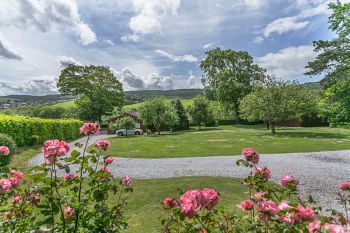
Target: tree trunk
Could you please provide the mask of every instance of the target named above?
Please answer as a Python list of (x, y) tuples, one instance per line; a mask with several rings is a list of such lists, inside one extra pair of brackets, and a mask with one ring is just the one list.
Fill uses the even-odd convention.
[(268, 131), (270, 129), (270, 125), (268, 121), (266, 121), (266, 126)]
[(275, 122), (270, 121), (269, 123), (271, 131), (271, 132), (273, 135), (276, 134), (275, 127)]
[(160, 126), (157, 126), (157, 134), (160, 135)]
[(239, 104), (237, 103), (235, 103), (233, 104), (234, 108), (234, 113), (236, 118), (239, 123), (240, 121), (239, 114), (240, 116), (239, 111)]

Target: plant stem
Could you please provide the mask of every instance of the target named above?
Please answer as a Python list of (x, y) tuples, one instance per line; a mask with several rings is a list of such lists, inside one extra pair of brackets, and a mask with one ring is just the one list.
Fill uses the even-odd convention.
[[(53, 166), (54, 166), (52, 163), (51, 168), (50, 175), (50, 179), (51, 183), (50, 181), (51, 197), (51, 198), (53, 202), (54, 197), (53, 199), (54, 196), (53, 191)], [(52, 232), (56, 231), (55, 230), (55, 227), (54, 212), (52, 203), (50, 204), (51, 206), (51, 211), (52, 225), (53, 229), (52, 227)], [(54, 158), (54, 162), (55, 160), (57, 158)]]
[(82, 184), (83, 178), (82, 180), (83, 172), (83, 168), (85, 160), (85, 155), (87, 147), (90, 138), (90, 134), (87, 138), (87, 140), (83, 151), (81, 164), (79, 170), (80, 168), (80, 175), (78, 195), (78, 204), (79, 206), (76, 212), (76, 216), (75, 223), (74, 232), (76, 233), (78, 229), (79, 217), (79, 215), (81, 207), (81, 196)]
[(57, 186), (57, 175), (55, 163), (54, 162), (54, 167), (53, 165), (54, 171), (54, 176), (55, 190), (59, 200), (58, 203), (59, 208), (61, 213), (61, 217), (63, 222), (63, 233), (65, 232), (66, 225), (66, 221), (64, 217), (64, 214), (63, 209), (61, 203), (61, 199), (62, 201), (61, 195), (59, 193)]

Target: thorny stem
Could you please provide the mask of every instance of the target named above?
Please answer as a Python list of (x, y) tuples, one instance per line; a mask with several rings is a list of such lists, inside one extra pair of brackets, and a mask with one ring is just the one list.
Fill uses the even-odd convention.
[(54, 174), (55, 188), (56, 194), (57, 194), (60, 201), (58, 201), (58, 205), (60, 210), (61, 216), (63, 223), (63, 230), (62, 228), (63, 233), (65, 232), (66, 225), (66, 221), (64, 217), (64, 214), (63, 209), (61, 203), (61, 196), (58, 190), (57, 185), (57, 175), (55, 163), (53, 164)]

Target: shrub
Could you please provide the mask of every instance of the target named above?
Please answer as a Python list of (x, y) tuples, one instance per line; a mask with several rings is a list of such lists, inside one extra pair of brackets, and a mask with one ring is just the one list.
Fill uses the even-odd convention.
[(0, 156), (0, 166), (8, 165), (11, 160), (11, 159), (17, 148), (17, 146), (15, 142), (11, 136), (4, 134), (0, 133), (0, 146), (5, 146), (9, 148), (10, 152), (10, 154), (6, 156)]
[(18, 146), (29, 145), (31, 144), (33, 139), (33, 135), (39, 135), (38, 144), (48, 139), (53, 138), (57, 138), (63, 140), (67, 140), (79, 137), (79, 128), (82, 122), (78, 120), (54, 120), (48, 119), (34, 118), (15, 116), (0, 116), (0, 133), (4, 133), (10, 135), (14, 140)]

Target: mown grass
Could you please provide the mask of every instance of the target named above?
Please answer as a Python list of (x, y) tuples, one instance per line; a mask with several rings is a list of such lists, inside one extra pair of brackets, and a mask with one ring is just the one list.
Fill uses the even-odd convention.
[(220, 201), (218, 206), (224, 207), (229, 210), (235, 209), (237, 204), (248, 197), (244, 194), (245, 188), (238, 179), (219, 177), (182, 177), (180, 178), (154, 179), (142, 179), (134, 180), (134, 192), (128, 194), (128, 203), (125, 209), (125, 213), (128, 219), (127, 221), (129, 225), (128, 229), (124, 232), (131, 233), (137, 233), (142, 232), (146, 233), (161, 232), (161, 221), (167, 212), (162, 207), (162, 200), (167, 197), (180, 198), (180, 191), (184, 192), (188, 190), (197, 188), (201, 189), (206, 187), (215, 189), (220, 192)]
[(194, 129), (186, 131), (176, 132), (164, 132), (159, 136), (151, 135), (153, 136), (133, 136), (110, 138), (111, 146), (107, 153), (112, 156), (143, 158), (159, 158), (182, 157), (210, 156), (221, 155), (236, 155), (240, 154), (242, 149), (248, 147), (253, 147), (261, 153), (281, 153), (300, 152), (323, 151), (350, 149), (350, 130), (346, 129), (325, 127), (299, 128), (277, 127), (277, 135), (273, 136), (270, 133), (263, 125), (254, 126), (238, 125), (222, 126), (209, 128), (205, 128), (201, 130)]
[(13, 156), (11, 161), (8, 167), (18, 169), (25, 171), (28, 167), (28, 161), (40, 152), (41, 145), (35, 145), (33, 146), (26, 146), (18, 148), (16, 154)]

